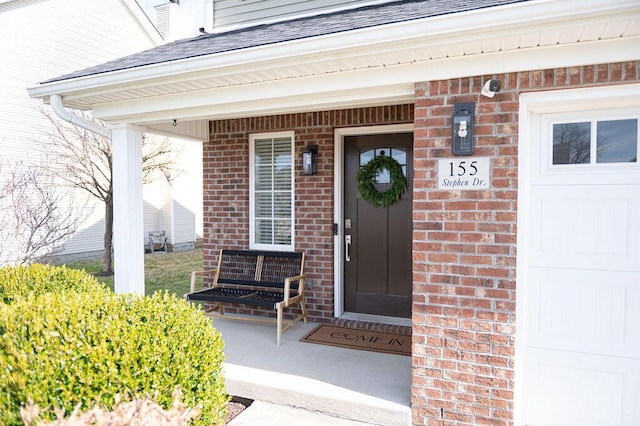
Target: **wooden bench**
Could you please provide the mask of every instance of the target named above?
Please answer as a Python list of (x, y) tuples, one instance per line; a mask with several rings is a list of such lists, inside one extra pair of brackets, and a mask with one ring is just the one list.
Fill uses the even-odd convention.
[[(261, 251), (221, 250), (216, 269), (192, 272), (190, 293), (186, 295), (187, 300), (194, 301), (215, 302), (214, 306), (204, 312), (209, 315), (224, 315), (222, 303), (236, 303), (273, 308), (277, 311), (277, 344), (280, 344), (281, 334), (299, 320), (307, 322), (306, 309), (304, 302), (304, 287), (305, 279), (304, 270), (305, 252), (275, 252)], [(283, 326), (283, 308), (296, 305), (300, 306), (301, 314)], [(196, 291), (197, 276), (213, 275), (213, 287)], [(274, 322), (274, 320), (249, 318), (238, 316), (226, 316), (230, 318), (257, 321)]]

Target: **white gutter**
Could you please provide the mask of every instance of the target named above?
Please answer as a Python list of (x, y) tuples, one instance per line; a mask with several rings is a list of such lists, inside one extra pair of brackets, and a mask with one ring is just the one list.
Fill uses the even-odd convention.
[(50, 97), (50, 104), (56, 115), (66, 121), (107, 138), (111, 139), (111, 132), (110, 130), (91, 121), (85, 119), (66, 110), (63, 105), (61, 96), (57, 94), (52, 94)]

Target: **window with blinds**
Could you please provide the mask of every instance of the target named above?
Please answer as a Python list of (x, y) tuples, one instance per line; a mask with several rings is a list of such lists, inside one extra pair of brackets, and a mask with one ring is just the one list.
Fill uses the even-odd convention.
[(294, 250), (293, 213), (294, 188), (293, 163), (293, 148), (294, 134), (291, 132), (281, 133), (250, 135), (250, 158), (251, 162), (250, 187), (250, 247), (253, 249)]

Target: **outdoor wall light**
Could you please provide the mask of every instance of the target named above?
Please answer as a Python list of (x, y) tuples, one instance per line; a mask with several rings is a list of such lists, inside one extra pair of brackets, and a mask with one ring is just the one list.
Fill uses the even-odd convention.
[(456, 103), (454, 107), (454, 113), (452, 119), (452, 155), (473, 155), (473, 144), (475, 103), (471, 102), (465, 103)]
[(318, 145), (310, 145), (307, 147), (307, 151), (303, 152), (302, 157), (302, 175), (317, 175), (317, 159)]

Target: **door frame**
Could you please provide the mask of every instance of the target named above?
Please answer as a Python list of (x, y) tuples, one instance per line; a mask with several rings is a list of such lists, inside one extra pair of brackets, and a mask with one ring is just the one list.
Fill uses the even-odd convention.
[(377, 322), (392, 323), (400, 325), (411, 325), (411, 319), (384, 317), (373, 315), (350, 313), (344, 312), (344, 270), (343, 266), (344, 250), (344, 231), (343, 226), (344, 220), (344, 136), (392, 133), (412, 133), (414, 129), (414, 123), (340, 128), (334, 130), (334, 224), (337, 224), (337, 232), (334, 236), (334, 317), (372, 321)]

